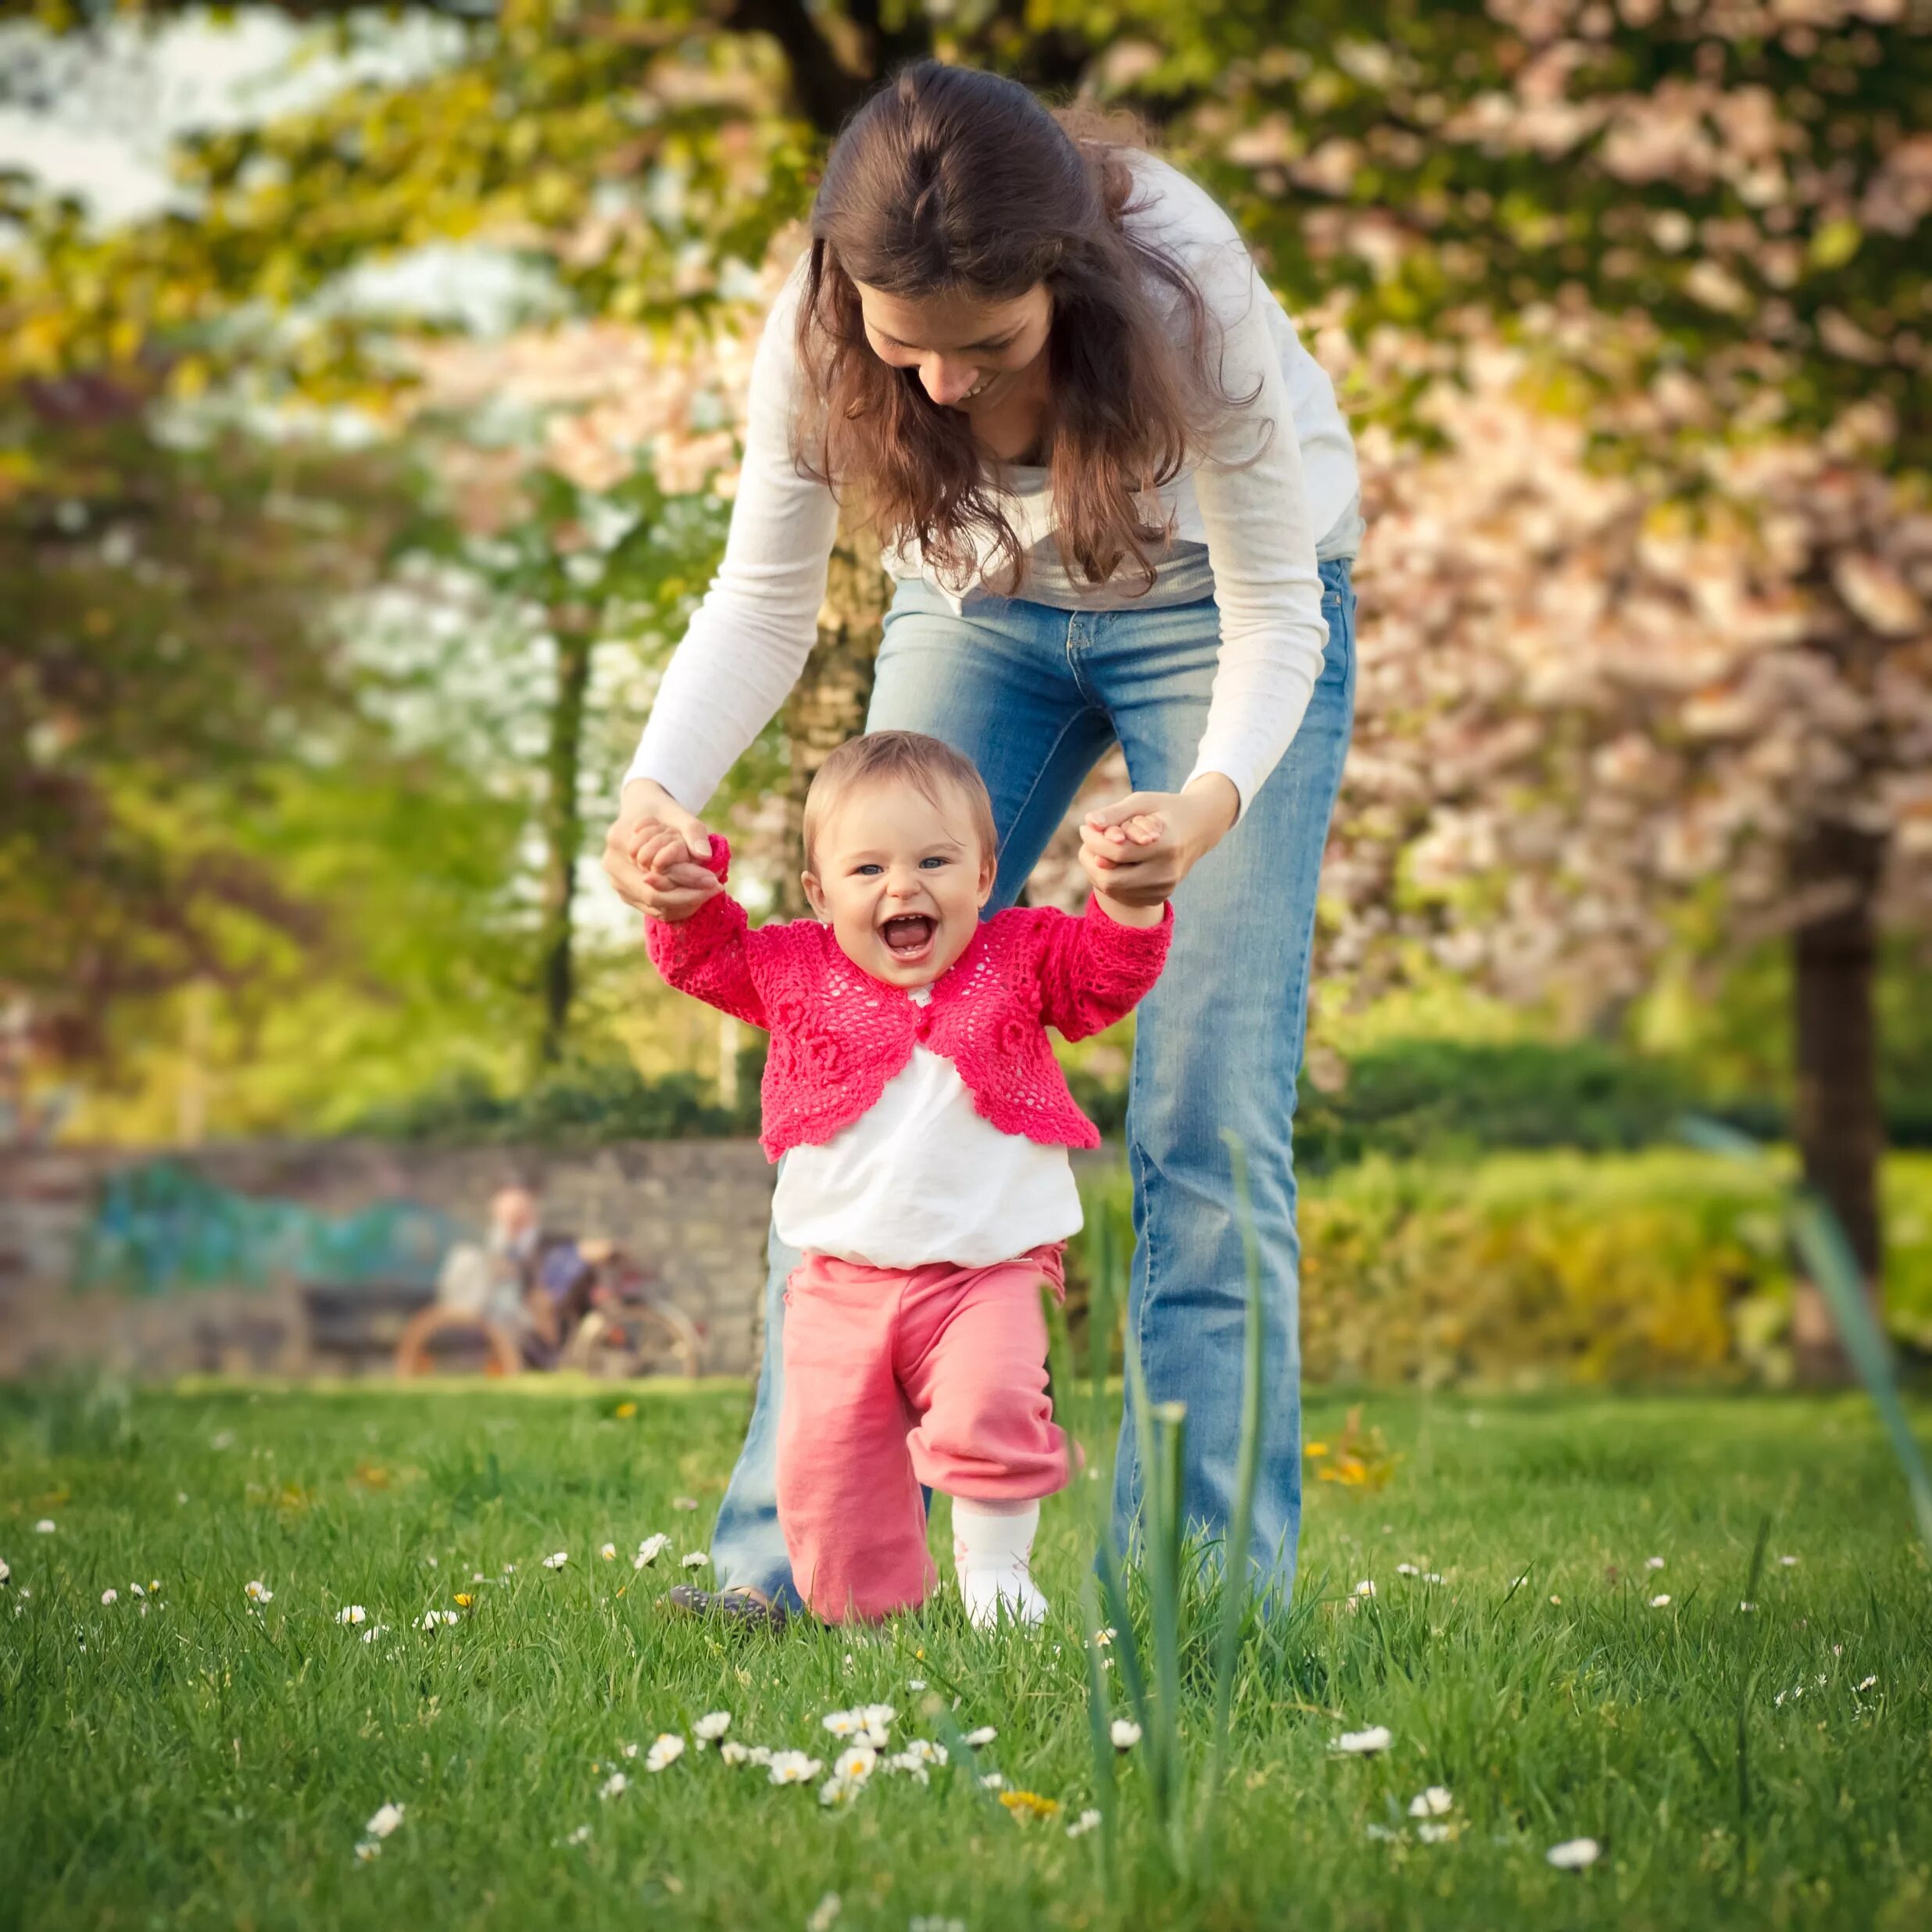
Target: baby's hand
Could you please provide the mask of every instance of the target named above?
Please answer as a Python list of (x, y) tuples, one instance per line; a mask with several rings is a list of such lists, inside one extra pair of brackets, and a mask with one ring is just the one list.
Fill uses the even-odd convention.
[(691, 860), (685, 835), (654, 820), (646, 820), (640, 828), (632, 857), (649, 886), (662, 897), (664, 909), (656, 916), (669, 923), (680, 923), (724, 889), (714, 875)]

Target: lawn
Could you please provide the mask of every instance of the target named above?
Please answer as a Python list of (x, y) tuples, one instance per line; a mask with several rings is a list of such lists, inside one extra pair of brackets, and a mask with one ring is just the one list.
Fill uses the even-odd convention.
[[(1397, 1460), (1383, 1489), (1311, 1482), (1298, 1603), (1243, 1653), (1225, 1787), (1201, 1812), (1190, 1871), (1172, 1869), (1148, 1820), (1145, 1744), (1120, 1757), (1121, 1837), (1067, 1831), (1096, 1796), (1079, 1593), (1086, 1535), (1074, 1502), (1050, 1504), (1039, 1565), (1057, 1613), (1044, 1636), (977, 1637), (946, 1605), (884, 1630), (746, 1640), (664, 1617), (654, 1601), (704, 1540), (746, 1408), (738, 1386), (624, 1391), (532, 1383), (436, 1391), (192, 1389), (161, 1394), (0, 1391), (0, 1924), (61, 1927), (665, 1925), (725, 1927), (1107, 1927), (1921, 1926), (1932, 1921), (1932, 1581), (1887, 1452), (1859, 1401), (1763, 1397), (1365, 1398)], [(926, 1782), (883, 1770), (841, 1806), (694, 1744), (660, 1773), (646, 1768), (653, 1739), (728, 1710), (731, 1740), (834, 1757), (824, 1714), (872, 1702), (896, 1706), (893, 1744), (936, 1738), (952, 1759)], [(1587, 1836), (1602, 1848), (1590, 1869), (1552, 1868), (1550, 1847)], [(374, 1857), (357, 1857), (370, 1819), (388, 1802), (404, 1814)], [(1337, 1752), (1337, 1736), (1379, 1725), (1392, 1741), (1375, 1755)], [(1308, 1433), (1334, 1443), (1345, 1404), (1316, 1397)], [(1450, 1794), (1426, 1838), (1408, 1808), (1429, 1787)], [(1764, 1519), (1770, 1533), (1752, 1611), (1740, 1608)], [(1061, 1808), (1002, 1805), (986, 1775)], [(663, 1532), (671, 1544), (648, 1569), (631, 1567), (641, 1540)], [(1205, 1736), (1205, 1694), (1190, 1690), (1183, 1730)]]

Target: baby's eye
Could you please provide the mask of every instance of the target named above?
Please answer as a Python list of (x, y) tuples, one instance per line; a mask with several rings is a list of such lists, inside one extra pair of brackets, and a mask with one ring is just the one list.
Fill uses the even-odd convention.
[(949, 863), (946, 857), (937, 855), (927, 857), (920, 861), (921, 869), (932, 869), (942, 867)]
[(868, 877), (879, 875), (885, 868), (876, 862), (864, 862), (853, 868), (857, 875)]

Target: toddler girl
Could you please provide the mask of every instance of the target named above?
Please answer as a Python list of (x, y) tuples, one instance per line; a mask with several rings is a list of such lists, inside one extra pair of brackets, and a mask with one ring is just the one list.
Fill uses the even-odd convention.
[[(1073, 1102), (1044, 1029), (1077, 1039), (1129, 1012), (1157, 979), (1168, 948), (1172, 908), (1127, 907), (1096, 890), (1083, 918), (1043, 908), (1009, 910), (981, 921), (996, 874), (996, 839), (987, 790), (971, 764), (936, 738), (886, 732), (845, 743), (821, 767), (804, 806), (805, 887), (817, 918), (749, 928), (744, 911), (724, 890), (728, 849), (713, 838), (710, 893), (678, 921), (647, 921), (649, 951), (667, 982), (772, 1035), (763, 1086), (763, 1146), (782, 1167), (773, 1204), (778, 1235), (804, 1256), (785, 1288), (777, 1506), (799, 1593), (821, 1619), (875, 1618), (921, 1602), (933, 1586), (920, 1484), (952, 1496), (958, 1583), (974, 1622), (1038, 1621), (1046, 1609), (1028, 1569), (1040, 1499), (1067, 1482), (1067, 1448), (1046, 1393), (1046, 1333), (1038, 1296), (1043, 1279), (1061, 1290), (1064, 1244), (1082, 1223), (1067, 1148), (1098, 1145), (1099, 1134)], [(687, 858), (682, 837), (659, 827), (639, 843), (639, 864), (657, 876)], [(1159, 836), (1149, 819), (1127, 828), (1136, 843)]]

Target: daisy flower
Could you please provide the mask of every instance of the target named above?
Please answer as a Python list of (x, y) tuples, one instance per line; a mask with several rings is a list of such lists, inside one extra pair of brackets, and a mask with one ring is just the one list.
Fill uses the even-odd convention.
[(728, 1765), (735, 1766), (746, 1762), (751, 1757), (751, 1750), (739, 1741), (726, 1739), (719, 1745), (720, 1760)]
[(654, 1741), (646, 1756), (646, 1769), (653, 1773), (660, 1772), (682, 1755), (686, 1749), (686, 1741), (682, 1735), (675, 1733), (662, 1733)]
[(365, 1607), (356, 1603), (344, 1606), (337, 1614), (335, 1619), (339, 1626), (360, 1626), (367, 1621), (367, 1613)]
[(774, 1785), (785, 1785), (808, 1782), (823, 1768), (820, 1761), (800, 1751), (785, 1751), (772, 1753), (768, 1763), (769, 1782)]
[(1652, 1597), (1649, 1601), (1649, 1606), (1654, 1609), (1667, 1607), (1672, 1603), (1672, 1597), (1667, 1593), (1661, 1593)]
[(111, 1605), (117, 1602), (119, 1593), (116, 1589), (110, 1587), (102, 1591), (100, 1600), (103, 1605)]
[(1453, 1796), (1447, 1788), (1433, 1785), (1411, 1799), (1408, 1807), (1408, 1816), (1417, 1818), (1438, 1817), (1447, 1814), (1453, 1808)]
[(633, 1562), (635, 1569), (642, 1569), (651, 1565), (669, 1544), (671, 1540), (668, 1535), (658, 1533), (642, 1540)]
[(599, 1555), (603, 1560), (608, 1561), (614, 1560), (617, 1554), (616, 1546), (612, 1542), (606, 1542), (599, 1547)]
[(425, 1612), (420, 1628), (431, 1631), (441, 1627), (456, 1625), (460, 1620), (459, 1613), (453, 1610), (442, 1611), (432, 1608)]
[(377, 1623), (363, 1632), (361, 1640), (366, 1644), (372, 1644), (388, 1633), (388, 1626)]
[(562, 1569), (569, 1561), (567, 1551), (559, 1551), (542, 1558), (542, 1567), (553, 1571)]
[(728, 1730), (732, 1720), (730, 1712), (717, 1711), (703, 1714), (693, 1725), (694, 1735), (701, 1744), (711, 1743), (723, 1738)]
[(1415, 1835), (1419, 1841), (1425, 1844), (1438, 1844), (1449, 1841), (1456, 1835), (1457, 1827), (1452, 1823), (1424, 1822), (1417, 1825)]
[(1585, 1869), (1594, 1863), (1601, 1855), (1601, 1846), (1594, 1838), (1583, 1837), (1563, 1842), (1551, 1848), (1546, 1853), (1546, 1862), (1558, 1869), (1576, 1870)]
[(840, 1753), (834, 1761), (833, 1774), (834, 1777), (861, 1784), (871, 1777), (877, 1762), (877, 1754), (869, 1744), (853, 1745)]
[(1855, 1687), (1858, 1691), (1862, 1692), (1876, 1687), (1878, 1680), (1875, 1674), (1868, 1676), (1859, 1683)]
[(56, 1523), (52, 1519), (41, 1519), (36, 1522), (34, 1527), (35, 1533), (40, 1534), (52, 1534), (56, 1533)]
[(1125, 1752), (1129, 1751), (1140, 1741), (1143, 1733), (1141, 1726), (1136, 1723), (1125, 1719), (1118, 1719), (1112, 1721), (1110, 1733), (1113, 1746), (1117, 1751)]
[(245, 1595), (252, 1601), (265, 1604), (273, 1600), (274, 1593), (259, 1580), (251, 1580), (245, 1584)]
[(1418, 1576), (1421, 1573), (1418, 1565), (1406, 1562), (1401, 1562), (1397, 1565), (1397, 1573), (1401, 1576), (1411, 1577)]
[(388, 1802), (383, 1805), (368, 1821), (365, 1827), (366, 1835), (377, 1840), (386, 1839), (403, 1823), (406, 1808), (399, 1803)]
[(578, 1826), (568, 1834), (564, 1841), (567, 1844), (575, 1845), (588, 1843), (592, 1836), (592, 1827), (587, 1823)]
[(1343, 1755), (1371, 1755), (1387, 1749), (1392, 1743), (1392, 1733), (1385, 1726), (1376, 1726), (1358, 1732), (1341, 1733), (1331, 1744), (1331, 1750)]
[(629, 1781), (626, 1775), (621, 1772), (613, 1772), (599, 1789), (599, 1799), (607, 1801), (620, 1795), (628, 1788)]
[(1646, 1559), (1644, 1566), (1647, 1570), (1655, 1571), (1662, 1569), (1665, 1567), (1665, 1560), (1660, 1555), (1652, 1555)]
[(1066, 1834), (1070, 1839), (1081, 1837), (1097, 1828), (1102, 1823), (1102, 1814), (1098, 1809), (1089, 1809), (1082, 1811), (1076, 1819), (1066, 1827)]
[(997, 1735), (996, 1727), (990, 1726), (982, 1726), (965, 1734), (964, 1741), (970, 1747), (978, 1750), (994, 1741)]
[(682, 1559), (682, 1568), (691, 1569), (704, 1566), (710, 1562), (709, 1553), (703, 1550), (688, 1553)]

